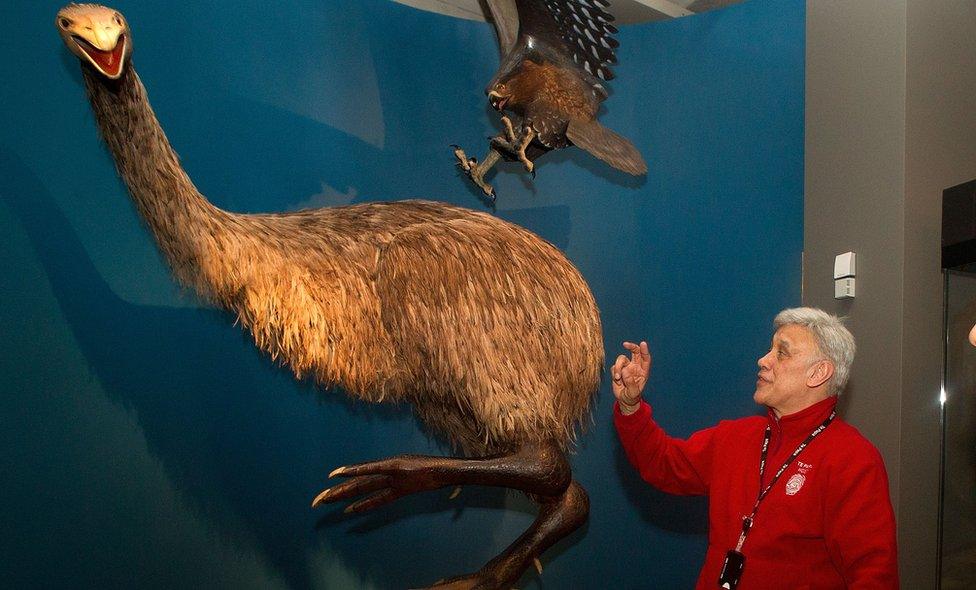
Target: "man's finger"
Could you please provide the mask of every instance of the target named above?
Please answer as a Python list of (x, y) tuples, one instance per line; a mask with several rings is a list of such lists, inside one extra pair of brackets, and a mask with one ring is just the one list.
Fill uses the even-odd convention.
[(645, 373), (649, 373), (652, 362), (652, 360), (647, 343), (646, 341), (642, 341), (640, 344), (641, 359), (640, 360), (641, 367), (644, 369)]
[(639, 345), (629, 342), (625, 342), (624, 345), (626, 349), (632, 353), (632, 361), (638, 363), (638, 365), (644, 368), (646, 364), (642, 356), (647, 354), (646, 342), (643, 342)]
[(630, 362), (625, 355), (619, 355), (616, 360), (612, 368), (612, 376), (614, 381), (621, 381), (621, 373), (623, 369)]

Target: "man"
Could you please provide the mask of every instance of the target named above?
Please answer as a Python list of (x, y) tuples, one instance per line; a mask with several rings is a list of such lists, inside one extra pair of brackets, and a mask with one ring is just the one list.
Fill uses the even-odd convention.
[(753, 400), (769, 409), (766, 417), (755, 416), (722, 422), (682, 440), (670, 437), (653, 421), (651, 407), (640, 397), (652, 363), (646, 343), (624, 343), (632, 357), (618, 356), (611, 370), (615, 402), (614, 421), (628, 458), (645, 481), (668, 493), (709, 496), (709, 545), (696, 588), (783, 589), (898, 589), (894, 516), (889, 497), (887, 475), (879, 452), (854, 428), (833, 415), (837, 397), (846, 384), (855, 349), (853, 337), (837, 317), (812, 307), (782, 310), (773, 321), (776, 328), (770, 351), (758, 361), (759, 369)]

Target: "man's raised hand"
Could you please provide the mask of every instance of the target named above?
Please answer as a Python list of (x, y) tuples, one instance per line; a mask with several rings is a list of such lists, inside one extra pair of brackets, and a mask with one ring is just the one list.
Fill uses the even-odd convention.
[(624, 342), (623, 346), (631, 353), (630, 359), (625, 355), (619, 355), (611, 369), (612, 389), (620, 407), (621, 413), (628, 415), (634, 413), (640, 408), (641, 394), (650, 372), (651, 364), (651, 358), (646, 341), (642, 341), (639, 345), (629, 342)]

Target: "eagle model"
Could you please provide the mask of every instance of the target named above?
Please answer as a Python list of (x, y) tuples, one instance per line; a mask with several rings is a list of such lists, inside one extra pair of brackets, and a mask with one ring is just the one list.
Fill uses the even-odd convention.
[(503, 133), (489, 139), (489, 151), (483, 162), (468, 157), (459, 146), (452, 146), (460, 167), (493, 203), (496, 191), (484, 179), (485, 173), (501, 159), (521, 162), (527, 171), (535, 174), (534, 159), (551, 150), (576, 145), (617, 169), (636, 176), (647, 173), (647, 167), (641, 155), (631, 142), (603, 126), (596, 119), (600, 104), (608, 97), (603, 82), (614, 77), (609, 65), (616, 63), (615, 48), (620, 44), (611, 36), (618, 31), (611, 23), (614, 17), (602, 9), (610, 5), (608, 0), (486, 0), (497, 32), (502, 59), (499, 69), (485, 90), (491, 106), (502, 113)]
[(436, 589), (511, 588), (548, 547), (581, 526), (589, 515), (588, 495), (572, 475), (566, 452), (599, 384), (603, 355), (599, 315), (587, 283), (561, 252), (529, 231), (484, 213), (428, 201), (372, 203), (278, 214), (239, 214), (219, 209), (200, 194), (180, 164), (147, 99), (146, 91), (131, 63), (132, 37), (124, 16), (108, 7), (87, 4), (66, 6), (54, 21), (67, 48), (80, 59), (87, 94), (98, 126), (135, 203), (177, 278), (211, 303), (234, 314), (261, 350), (290, 367), (297, 376), (311, 375), (320, 385), (337, 385), (360, 401), (410, 403), (421, 421), (463, 451), (463, 457), (403, 456), (336, 469), (331, 475), (347, 479), (316, 496), (312, 506), (356, 498), (345, 511), (364, 512), (416, 492), (463, 485), (486, 485), (521, 490), (540, 506), (536, 520), (514, 543), (476, 572), (436, 583)]

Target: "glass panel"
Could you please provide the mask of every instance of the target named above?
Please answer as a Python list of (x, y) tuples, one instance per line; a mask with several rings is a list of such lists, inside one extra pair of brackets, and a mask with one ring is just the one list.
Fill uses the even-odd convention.
[(971, 588), (976, 560), (976, 348), (969, 343), (968, 335), (976, 321), (976, 267), (947, 271), (946, 290), (946, 325), (947, 335), (944, 419), (944, 449), (941, 586), (947, 590)]

